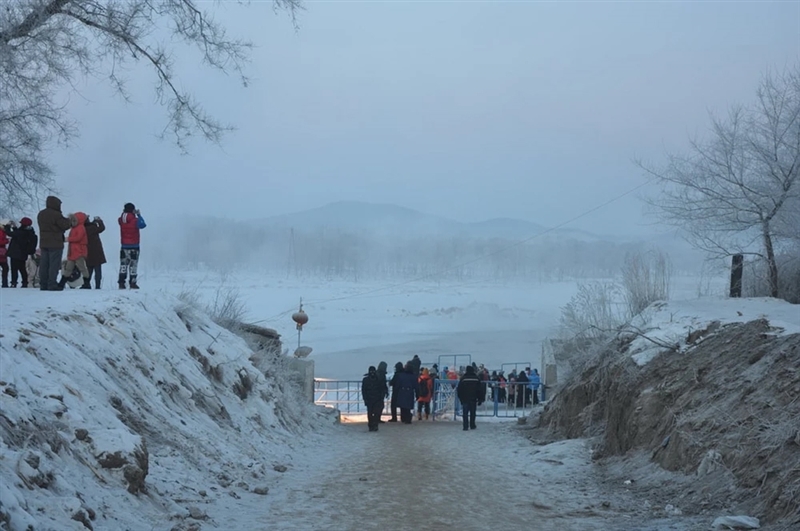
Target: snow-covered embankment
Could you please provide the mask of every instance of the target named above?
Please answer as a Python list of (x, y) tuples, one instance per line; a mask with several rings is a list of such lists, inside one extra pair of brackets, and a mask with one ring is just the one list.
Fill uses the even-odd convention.
[(206, 315), (171, 296), (140, 293), (71, 292), (51, 294), (30, 290), (3, 290), (0, 355), (0, 527), (11, 529), (153, 529), (155, 524), (181, 527), (184, 518), (205, 519), (213, 515), (215, 503), (228, 504), (243, 495), (254, 496), (266, 493), (286, 464), (291, 464), (291, 445), (323, 419), (313, 407), (303, 402), (280, 353), (253, 352), (242, 339), (214, 324)]

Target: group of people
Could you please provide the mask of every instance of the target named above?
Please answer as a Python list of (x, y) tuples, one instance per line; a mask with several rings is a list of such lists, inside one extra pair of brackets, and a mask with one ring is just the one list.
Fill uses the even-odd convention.
[[(416, 401), (416, 410), (417, 420), (429, 419), (434, 391), (434, 380), (440, 377), (437, 364), (433, 364), (431, 369), (421, 367), (422, 364), (418, 354), (406, 363), (396, 362), (394, 375), (387, 381), (387, 363), (382, 361), (377, 367), (370, 366), (362, 381), (361, 391), (364, 402), (367, 408), (368, 428), (370, 432), (378, 431), (385, 400), (390, 396), (389, 389), (391, 388), (390, 410), (391, 414), (390, 422), (398, 422), (397, 409), (401, 410), (399, 421), (405, 424), (411, 424), (414, 414), (414, 405)], [(481, 380), (477, 372), (477, 368), (474, 364), (467, 367), (463, 374), (457, 378), (456, 394), (461, 405), (464, 430), (476, 429), (476, 417), (477, 407), (485, 401), (487, 392), (487, 383)], [(448, 379), (452, 377), (446, 372)]]
[[(100, 289), (102, 280), (102, 265), (107, 262), (100, 235), (107, 228), (99, 215), (92, 218), (83, 212), (71, 213), (65, 216), (61, 211), (62, 201), (54, 196), (47, 196), (45, 208), (38, 213), (37, 220), (39, 228), (38, 237), (30, 217), (23, 217), (18, 224), (12, 220), (0, 221), (0, 267), (2, 271), (2, 287), (28, 287), (38, 287), (43, 291), (63, 291), (66, 285), (74, 288), (91, 289), (91, 282), (94, 277), (95, 289)], [(120, 289), (138, 289), (138, 263), (140, 247), (140, 230), (146, 227), (144, 219), (132, 203), (126, 203), (118, 220), (121, 239), (120, 266), (118, 285)], [(67, 258), (63, 260), (65, 243), (67, 247)], [(11, 275), (11, 284), (8, 277), (9, 268)]]

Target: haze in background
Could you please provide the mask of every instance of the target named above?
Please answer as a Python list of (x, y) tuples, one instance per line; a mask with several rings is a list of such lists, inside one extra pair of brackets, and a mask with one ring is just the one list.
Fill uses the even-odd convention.
[[(507, 217), (555, 226), (645, 181), (631, 160), (635, 155), (657, 161), (667, 149), (682, 149), (690, 135), (702, 134), (708, 123), (708, 111), (723, 111), (733, 102), (749, 102), (762, 71), (795, 62), (800, 54), (800, 3), (676, 3), (308, 2), (295, 30), (285, 15), (276, 16), (267, 2), (245, 7), (223, 2), (215, 15), (226, 22), (231, 34), (255, 42), (247, 90), (230, 78), (198, 67), (198, 54), (184, 49), (176, 57), (183, 84), (191, 86), (212, 113), (238, 127), (219, 148), (196, 141), (189, 156), (181, 156), (172, 144), (155, 139), (165, 124), (164, 111), (154, 102), (151, 73), (143, 69), (129, 72), (131, 104), (125, 103), (104, 86), (84, 86), (67, 102), (83, 132), (71, 149), (53, 154), (65, 207), (115, 219), (125, 201), (135, 202), (151, 224), (164, 226), (185, 215), (206, 215), (243, 220), (295, 212), (342, 200), (391, 203), (462, 222)], [(571, 224), (570, 228), (620, 235), (649, 233), (640, 203), (634, 194)]]

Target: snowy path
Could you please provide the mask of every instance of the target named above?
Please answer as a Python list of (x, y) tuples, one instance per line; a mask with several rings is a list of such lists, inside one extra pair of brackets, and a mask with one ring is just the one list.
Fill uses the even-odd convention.
[[(391, 423), (382, 424), (378, 433), (369, 433), (363, 423), (349, 423), (333, 427), (323, 446), (308, 454), (306, 467), (299, 458), (280, 487), (270, 494), (270, 513), (253, 521), (270, 530), (416, 530), (482, 530), (502, 528), (506, 530), (644, 529), (635, 514), (623, 514), (617, 502), (603, 506), (604, 497), (594, 481), (588, 451), (583, 440), (565, 441), (538, 447), (526, 439), (514, 423), (484, 422), (478, 420), (478, 429), (464, 432), (459, 422), (416, 422), (410, 426)], [(670, 529), (662, 524), (651, 529)]]

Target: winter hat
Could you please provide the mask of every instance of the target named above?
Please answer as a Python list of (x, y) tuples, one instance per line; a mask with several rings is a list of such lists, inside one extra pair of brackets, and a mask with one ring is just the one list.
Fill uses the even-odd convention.
[(134, 204), (129, 202), (124, 205), (124, 212), (126, 212), (131, 213), (135, 211), (135, 206)]
[(475, 372), (475, 370), (473, 366), (472, 365), (468, 365), (466, 368), (466, 373), (470, 374), (474, 374)]
[(32, 225), (32, 221), (31, 218), (27, 217), (23, 217), (20, 221), (20, 225), (23, 227), (30, 226)]
[(373, 373), (377, 372), (377, 368), (376, 370), (375, 366), (369, 366), (368, 371), (369, 373)]

